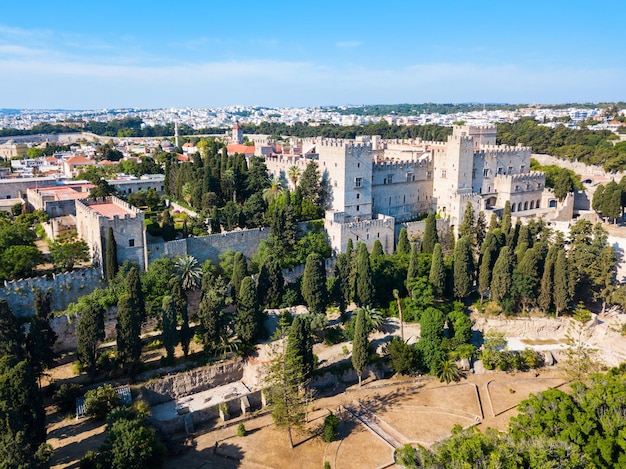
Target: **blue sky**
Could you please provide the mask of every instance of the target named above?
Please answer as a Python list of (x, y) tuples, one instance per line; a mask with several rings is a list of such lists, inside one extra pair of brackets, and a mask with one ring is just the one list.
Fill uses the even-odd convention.
[(613, 101), (626, 99), (626, 44), (620, 26), (626, 14), (626, 4), (623, 0), (586, 2), (576, 0), (422, 1), (237, 1), (62, 1), (27, 1), (3, 3), (0, 18), (0, 107), (87, 109), (123, 107), (197, 107), (233, 105), (296, 106), (422, 102), (521, 102), (554, 103), (578, 101)]

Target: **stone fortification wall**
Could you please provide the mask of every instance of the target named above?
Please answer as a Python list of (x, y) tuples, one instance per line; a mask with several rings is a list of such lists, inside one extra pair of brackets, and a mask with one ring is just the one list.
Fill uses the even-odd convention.
[(200, 368), (150, 381), (144, 384), (141, 388), (142, 397), (151, 405), (157, 405), (196, 393), (204, 391), (213, 387), (224, 385), (236, 381), (240, 381), (243, 376), (244, 363), (239, 357), (225, 362)]
[[(400, 231), (403, 227), (407, 229), (407, 234), (409, 239), (417, 237), (422, 237), (425, 230), (426, 224), (425, 220), (408, 222), (407, 222), (396, 225), (396, 237), (398, 237)], [(443, 219), (437, 219), (436, 222), (437, 231), (441, 239), (442, 234), (448, 231), (450, 227), (449, 220)]]
[(269, 229), (250, 229), (210, 235), (201, 237), (194, 237), (166, 242), (152, 243), (148, 245), (148, 262), (150, 263), (164, 255), (171, 258), (177, 256), (190, 255), (196, 258), (199, 262), (203, 262), (208, 259), (215, 263), (219, 262), (219, 255), (229, 250), (237, 251), (241, 251), (246, 257), (251, 258), (256, 252), (261, 241), (268, 238), (270, 231)]
[(4, 287), (0, 289), (0, 298), (6, 300), (14, 314), (21, 317), (33, 315), (35, 294), (37, 289), (44, 291), (51, 290), (51, 306), (54, 311), (64, 311), (70, 303), (78, 300), (78, 298), (93, 291), (97, 287), (103, 286), (103, 282), (99, 268), (88, 268), (65, 273), (54, 274), (50, 277), (45, 276), (9, 281), (4, 281)]

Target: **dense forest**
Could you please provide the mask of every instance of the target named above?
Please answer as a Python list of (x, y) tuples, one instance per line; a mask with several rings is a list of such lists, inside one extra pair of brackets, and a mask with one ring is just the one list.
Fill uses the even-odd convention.
[(512, 123), (498, 123), (498, 143), (512, 145), (522, 144), (531, 147), (534, 153), (545, 153), (565, 159), (582, 162), (591, 165), (602, 165), (606, 171), (611, 172), (623, 169), (626, 162), (626, 142), (621, 142), (614, 144), (618, 137), (610, 131), (594, 131), (586, 129), (571, 129), (562, 125), (552, 128), (541, 125), (532, 118), (524, 118)]

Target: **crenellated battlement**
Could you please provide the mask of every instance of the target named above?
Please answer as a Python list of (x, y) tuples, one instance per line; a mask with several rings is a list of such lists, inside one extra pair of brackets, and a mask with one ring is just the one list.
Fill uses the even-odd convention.
[(350, 222), (341, 224), (341, 231), (346, 232), (361, 231), (367, 229), (387, 227), (393, 227), (394, 223), (394, 219), (391, 217), (386, 217), (383, 219), (378, 219), (366, 220), (355, 222)]
[(494, 179), (500, 179), (514, 183), (544, 182), (545, 180), (545, 173), (536, 171), (532, 171), (528, 173), (509, 175), (496, 175)]
[(416, 168), (425, 168), (429, 167), (432, 161), (432, 160), (429, 154), (428, 158), (421, 159), (401, 160), (402, 161), (394, 160), (378, 160), (373, 163), (372, 168), (375, 171), (405, 170)]
[(319, 147), (334, 147), (350, 149), (372, 150), (372, 142), (359, 142), (355, 140), (351, 139), (332, 139), (322, 138), (317, 141), (318, 150), (319, 152)]
[(511, 153), (528, 152), (532, 151), (530, 147), (520, 146), (498, 145), (482, 145), (480, 149), (486, 153), (494, 154), (492, 153), (500, 154)]

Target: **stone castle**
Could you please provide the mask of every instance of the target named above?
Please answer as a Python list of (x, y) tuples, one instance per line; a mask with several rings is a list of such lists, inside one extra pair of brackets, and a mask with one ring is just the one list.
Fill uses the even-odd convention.
[(303, 169), (311, 161), (316, 159), (330, 192), (329, 209), (326, 213), (325, 226), (331, 245), (336, 252), (343, 252), (349, 239), (365, 242), (370, 248), (376, 239), (380, 240), (386, 253), (393, 251), (395, 223), (411, 220), (434, 211), (454, 229), (462, 223), (466, 206), (469, 201), (476, 212), (481, 211), (501, 213), (506, 201), (510, 201), (512, 210), (518, 217), (543, 215), (556, 207), (556, 201), (551, 192), (545, 189), (545, 173), (530, 172), (531, 148), (519, 146), (496, 145), (496, 127), (462, 125), (453, 127), (453, 132), (446, 142), (437, 142), (417, 140), (384, 140), (377, 136), (349, 139), (292, 139), (287, 152), (268, 154), (267, 147), (272, 144), (266, 139), (259, 139), (256, 153), (265, 155), (269, 172), (294, 186), (287, 176), (292, 165)]

